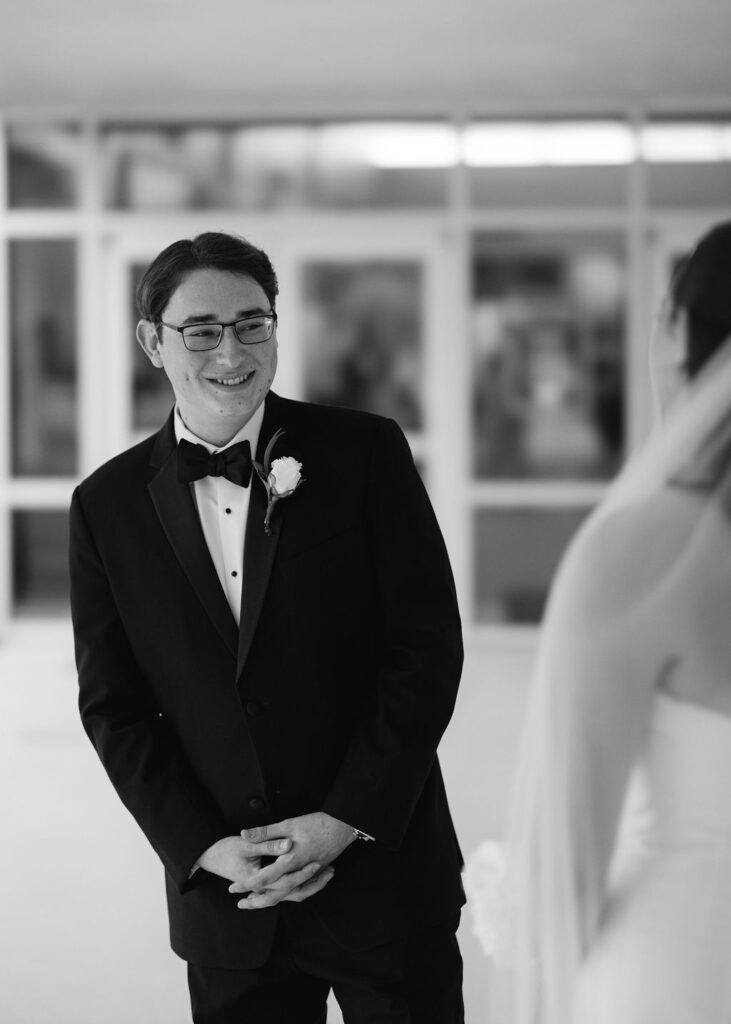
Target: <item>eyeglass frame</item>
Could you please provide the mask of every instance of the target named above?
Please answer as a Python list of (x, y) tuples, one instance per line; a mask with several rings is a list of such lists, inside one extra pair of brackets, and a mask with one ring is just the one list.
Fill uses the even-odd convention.
[[(204, 321), (186, 324), (182, 326), (174, 325), (161, 320), (156, 321), (161, 325), (177, 331), (181, 335), (184, 345), (188, 351), (196, 352), (213, 351), (220, 346), (227, 327), (234, 327), (234, 333), (238, 342), (246, 347), (265, 343), (271, 339), (278, 321), (277, 311), (272, 310), (267, 313), (255, 313), (226, 323), (211, 321)], [(185, 331), (195, 327), (202, 327), (204, 326), (211, 327), (215, 326), (220, 328), (219, 338), (215, 345), (205, 348), (192, 349), (186, 344)], [(243, 341), (239, 335), (236, 325), (243, 322), (255, 319), (272, 319), (272, 326), (268, 337), (258, 341)]]

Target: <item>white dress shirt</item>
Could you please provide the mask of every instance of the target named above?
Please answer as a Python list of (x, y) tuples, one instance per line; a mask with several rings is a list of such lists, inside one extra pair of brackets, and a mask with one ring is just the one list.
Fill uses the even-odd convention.
[[(190, 484), (206, 542), (220, 582), (236, 622), (240, 624), (245, 533), (251, 493), (255, 472), (253, 470), (251, 484), (245, 488), (233, 483), (224, 477), (205, 477)], [(253, 459), (255, 455), (264, 413), (263, 402), (248, 422), (225, 446), (217, 447), (196, 436), (186, 427), (177, 405), (174, 419), (176, 440), (185, 439), (194, 444), (200, 444), (210, 453), (221, 451), (243, 440), (250, 441)]]

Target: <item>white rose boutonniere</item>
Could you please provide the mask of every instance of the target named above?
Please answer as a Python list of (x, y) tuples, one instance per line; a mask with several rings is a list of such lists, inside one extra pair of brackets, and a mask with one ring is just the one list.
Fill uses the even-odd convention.
[(274, 460), (268, 478), (269, 485), (272, 493), (278, 497), (283, 497), (293, 492), (301, 481), (301, 472), (302, 464), (290, 456), (285, 456)]
[(263, 465), (254, 461), (254, 467), (267, 492), (268, 501), (264, 524), (266, 535), (271, 536), (271, 518), (277, 501), (292, 495), (305, 480), (301, 475), (302, 463), (290, 456), (283, 456), (271, 462), (271, 453), (275, 444), (285, 431), (279, 428), (272, 437), (265, 451)]

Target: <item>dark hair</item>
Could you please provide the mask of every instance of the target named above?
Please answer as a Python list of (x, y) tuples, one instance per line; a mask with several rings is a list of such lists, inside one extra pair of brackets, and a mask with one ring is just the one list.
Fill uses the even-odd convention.
[(731, 335), (731, 220), (716, 225), (700, 239), (692, 253), (680, 263), (671, 281), (670, 290), (673, 318), (682, 309), (687, 311), (686, 368), (689, 377), (693, 377)]
[(250, 277), (261, 286), (274, 311), (278, 285), (276, 274), (268, 255), (241, 237), (219, 232), (205, 232), (192, 239), (183, 239), (173, 243), (160, 252), (145, 271), (137, 287), (136, 294), (137, 307), (141, 317), (158, 324), (172, 295), (188, 273), (202, 269), (214, 269)]

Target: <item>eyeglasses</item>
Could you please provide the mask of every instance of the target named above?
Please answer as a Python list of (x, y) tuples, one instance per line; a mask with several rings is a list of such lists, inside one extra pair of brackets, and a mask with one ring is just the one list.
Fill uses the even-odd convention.
[(219, 323), (211, 322), (195, 324), (188, 324), (182, 327), (159, 321), (161, 325), (174, 330), (181, 334), (186, 348), (191, 351), (205, 351), (217, 348), (221, 342), (226, 327), (233, 326), (238, 340), (242, 345), (256, 345), (267, 341), (272, 337), (277, 318), (276, 312), (252, 315), (227, 323)]

